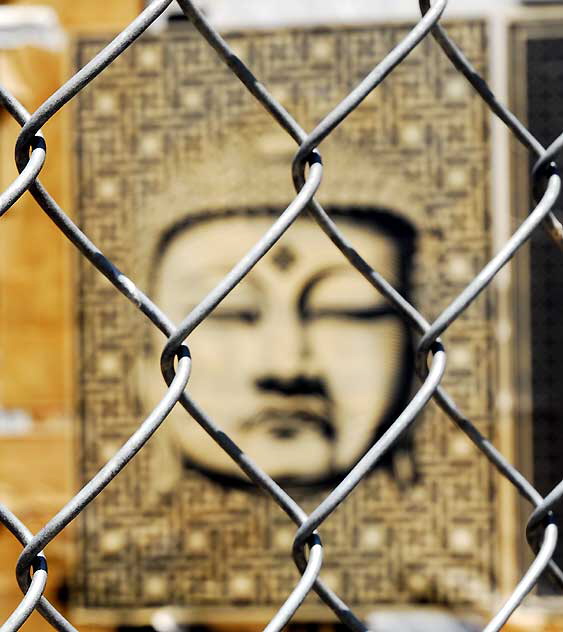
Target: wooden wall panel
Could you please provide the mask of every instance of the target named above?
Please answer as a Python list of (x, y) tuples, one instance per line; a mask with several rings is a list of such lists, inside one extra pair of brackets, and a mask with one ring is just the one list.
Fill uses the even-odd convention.
[[(69, 248), (64, 238), (39, 208), (28, 192), (3, 217), (0, 235), (0, 348), (2, 368), (0, 375), (0, 408), (8, 412), (23, 408), (33, 419), (40, 420), (69, 415), (71, 402), (70, 379), (70, 335), (71, 329)], [(0, 80), (16, 93), (29, 110), (34, 110), (61, 82), (62, 55), (32, 49), (0, 51)], [(48, 160), (40, 177), (55, 198), (67, 208), (69, 200), (68, 186), (69, 149), (64, 137), (64, 113), (44, 127), (48, 146)], [(3, 188), (17, 175), (13, 160), (13, 147), (20, 127), (4, 111), (0, 120), (0, 146), (2, 153), (0, 180)]]
[[(35, 532), (65, 504), (73, 490), (74, 453), (72, 446), (74, 311), (72, 300), (74, 253), (68, 242), (39, 208), (30, 195), (26, 193), (1, 220), (0, 229), (0, 501), (8, 506)], [(14, 50), (0, 50), (0, 81), (10, 89), (30, 111), (34, 111), (64, 80), (68, 72), (67, 51), (51, 52), (28, 47)], [(142, 3), (136, 0), (107, 3), (101, 12), (99, 4), (80, 0), (54, 0), (45, 3), (57, 10), (63, 28), (69, 33), (92, 30), (109, 33), (119, 30), (135, 17)], [(73, 216), (72, 199), (70, 191), (71, 149), (68, 130), (70, 111), (66, 108), (44, 127), (47, 144), (47, 160), (40, 177), (50, 192), (69, 214)], [(21, 598), (13, 570), (22, 547), (5, 528), (0, 526), (0, 621), (5, 620)], [(65, 588), (72, 561), (72, 533), (69, 529), (46, 549), (50, 569), (46, 595), (64, 609)], [(6, 112), (0, 110), (0, 185), (3, 189), (17, 175), (13, 157), (19, 127)], [(24, 416), (32, 422), (27, 432), (19, 435), (10, 434), (9, 423), (17, 415)], [(45, 632), (53, 629), (35, 612), (23, 629)], [(81, 632), (109, 632), (109, 628), (81, 626)]]
[[(121, 0), (117, 2), (105, 2), (102, 10), (99, 2), (92, 2), (88, 0), (44, 0), (41, 4), (45, 6), (49, 6), (56, 10), (60, 21), (64, 28), (69, 30), (92, 31), (103, 31), (107, 32), (116, 31), (122, 28), (133, 19), (143, 6), (142, 0)], [(16, 0), (5, 4), (22, 5), (30, 5), (27, 0)]]

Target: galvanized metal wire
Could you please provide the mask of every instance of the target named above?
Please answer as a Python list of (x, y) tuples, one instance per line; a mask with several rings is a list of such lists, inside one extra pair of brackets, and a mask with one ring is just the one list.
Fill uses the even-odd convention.
[[(24, 547), (16, 566), (16, 576), (24, 597), (0, 628), (1, 632), (16, 632), (35, 609), (57, 630), (68, 632), (77, 630), (42, 596), (49, 576), (44, 550), (139, 452), (178, 402), (264, 493), (269, 494), (297, 526), (292, 554), (302, 577), (266, 627), (267, 632), (279, 631), (289, 622), (309, 592), (314, 590), (343, 623), (356, 632), (368, 629), (340, 597), (319, 579), (323, 558), (322, 525), (419, 416), (432, 398), (534, 509), (527, 524), (526, 535), (536, 557), (506, 602), (485, 628), (487, 632), (499, 631), (547, 569), (563, 588), (563, 573), (552, 559), (558, 536), (552, 508), (563, 498), (563, 480), (544, 499), (530, 482), (486, 439), (441, 386), (448, 354), (439, 337), (490, 283), (542, 223), (558, 247), (563, 249), (563, 228), (553, 213), (562, 184), (554, 159), (563, 146), (563, 134), (546, 149), (496, 97), (439, 23), (448, 0), (420, 0), (421, 18), (411, 31), (311, 132), (307, 134), (213, 28), (191, 0), (176, 0), (185, 15), (241, 82), (296, 143), (297, 149), (291, 166), (296, 196), (261, 238), (208, 295), (176, 326), (163, 311), (109, 260), (72, 221), (37, 179), (46, 161), (46, 143), (41, 133), (42, 126), (120, 55), (157, 19), (173, 0), (154, 0), (126, 29), (31, 114), (1, 85), (0, 98), (5, 108), (22, 127), (14, 149), (19, 175), (0, 195), (0, 216), (7, 212), (25, 191), (29, 191), (40, 207), (73, 244), (167, 339), (161, 354), (161, 368), (167, 389), (160, 402), (119, 450), (81, 490), (34, 536), (8, 508), (0, 505), (0, 520)], [(298, 217), (306, 210), (363, 278), (383, 294), (400, 317), (420, 336), (417, 352), (417, 370), (421, 384), (403, 412), (341, 482), (309, 515), (294, 499), (248, 457), (221, 428), (220, 420), (211, 419), (186, 391), (191, 367), (188, 337), (259, 262)], [(315, 198), (324, 173), (319, 145), (429, 34), (433, 36), (454, 65), (524, 147), (538, 158), (532, 174), (537, 200), (535, 207), (497, 254), (432, 323), (366, 262)]]

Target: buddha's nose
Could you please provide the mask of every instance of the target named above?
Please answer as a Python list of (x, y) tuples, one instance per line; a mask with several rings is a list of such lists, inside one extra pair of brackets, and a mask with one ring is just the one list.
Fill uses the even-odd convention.
[(279, 309), (272, 320), (268, 333), (267, 346), (262, 352), (263, 364), (262, 369), (264, 374), (276, 377), (281, 380), (291, 380), (300, 375), (307, 375), (311, 373), (309, 364), (311, 359), (308, 330), (305, 323), (300, 319), (298, 314), (287, 309)]

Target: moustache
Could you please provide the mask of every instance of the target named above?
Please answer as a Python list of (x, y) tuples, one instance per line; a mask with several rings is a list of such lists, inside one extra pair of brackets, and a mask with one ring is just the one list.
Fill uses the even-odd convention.
[(323, 398), (330, 400), (328, 389), (325, 381), (319, 378), (299, 375), (289, 379), (283, 379), (276, 376), (266, 376), (261, 378), (256, 381), (256, 386), (260, 391), (277, 393), (288, 397), (297, 396), (314, 396)]

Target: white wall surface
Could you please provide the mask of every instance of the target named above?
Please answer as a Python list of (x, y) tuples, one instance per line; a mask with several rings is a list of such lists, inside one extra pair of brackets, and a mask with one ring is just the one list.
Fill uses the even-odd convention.
[[(206, 12), (213, 24), (222, 29), (228, 29), (244, 26), (267, 27), (278, 25), (293, 25), (339, 23), (356, 23), (368, 20), (372, 21), (404, 19), (415, 19), (420, 16), (417, 0), (201, 0), (200, 5)], [(446, 9), (444, 17), (463, 17), (486, 13), (501, 12), (520, 3), (516, 0), (450, 0)]]

